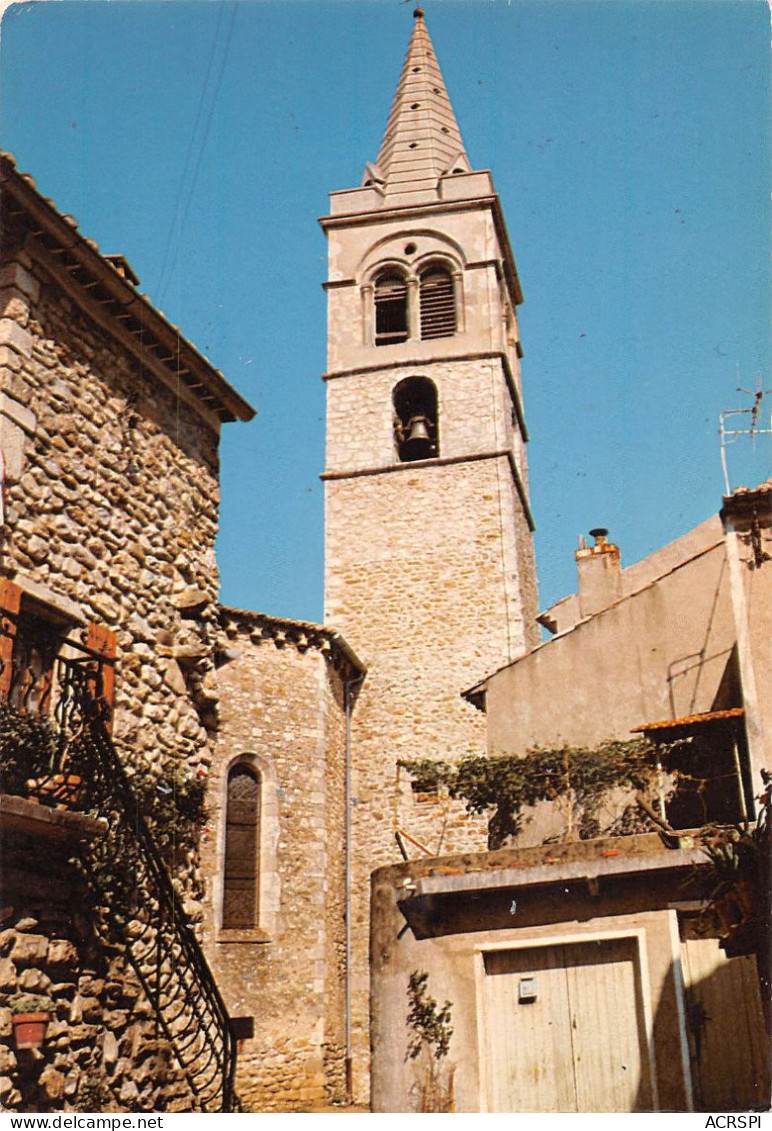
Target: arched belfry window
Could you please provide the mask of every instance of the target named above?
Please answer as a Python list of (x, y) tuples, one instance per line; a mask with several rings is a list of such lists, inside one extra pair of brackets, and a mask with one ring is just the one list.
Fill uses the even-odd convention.
[(432, 381), (424, 377), (411, 377), (403, 380), (395, 388), (393, 394), (395, 439), (398, 457), (401, 462), (409, 462), (437, 457), (439, 452), (438, 402), (437, 389)]
[(375, 346), (383, 346), (406, 341), (408, 337), (408, 300), (407, 283), (405, 277), (394, 271), (387, 271), (378, 276), (375, 283), (374, 295), (375, 309)]
[(453, 280), (450, 271), (442, 265), (433, 264), (421, 273), (419, 291), (420, 323), (420, 335), (423, 340), (452, 336), (456, 331), (456, 309)]
[(258, 926), (260, 819), (260, 775), (252, 766), (237, 762), (229, 771), (227, 785), (224, 879), (222, 926), (226, 929), (250, 929)]

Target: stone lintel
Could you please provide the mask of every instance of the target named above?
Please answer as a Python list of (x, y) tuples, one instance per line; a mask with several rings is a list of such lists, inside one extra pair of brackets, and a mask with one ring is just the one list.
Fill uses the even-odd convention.
[(13, 577), (13, 581), (21, 588), (26, 596), (36, 603), (43, 606), (58, 619), (71, 623), (84, 625), (88, 622), (80, 606), (69, 598), (52, 590), (47, 586), (38, 581), (16, 572)]

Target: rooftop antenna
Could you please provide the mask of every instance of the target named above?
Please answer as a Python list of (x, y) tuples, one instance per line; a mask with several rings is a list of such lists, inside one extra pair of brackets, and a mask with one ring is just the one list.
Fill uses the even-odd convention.
[[(751, 437), (755, 449), (755, 440), (757, 436), (768, 435), (772, 436), (772, 414), (770, 414), (770, 427), (759, 427), (763, 397), (772, 393), (772, 389), (762, 389), (762, 377), (758, 373), (756, 381), (756, 390), (751, 390), (738, 386), (737, 391), (753, 397), (753, 403), (750, 407), (724, 410), (719, 414), (720, 453), (725, 485), (725, 492), (727, 496), (731, 494), (731, 490), (727, 465), (726, 448), (737, 441), (741, 437)], [(750, 416), (749, 427), (727, 427), (728, 418), (738, 416)], [(738, 424), (746, 424), (746, 421), (738, 421)]]

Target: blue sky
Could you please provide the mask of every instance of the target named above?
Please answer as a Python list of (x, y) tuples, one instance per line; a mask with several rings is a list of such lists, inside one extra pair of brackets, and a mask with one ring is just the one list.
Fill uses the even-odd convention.
[[(578, 533), (606, 524), (629, 564), (718, 510), (723, 489), (717, 434), (718, 412), (751, 403), (735, 387), (772, 386), (769, 368), (770, 13), (762, 0), (426, 0), (427, 21), (471, 161), (494, 172), (526, 296), (520, 311), (532, 498), (542, 607), (575, 589), (573, 552)], [(198, 0), (79, 0), (50, 0), (9, 7), (0, 34), (0, 128), (3, 147), (106, 253), (125, 253), (140, 277), (141, 288), (259, 410), (256, 421), (224, 428), (220, 559), (224, 602), (311, 621), (322, 618), (322, 497), (325, 343), (325, 242), (315, 219), (326, 211), (328, 191), (359, 185), (365, 161), (375, 159), (412, 27), (412, 4), (389, 0)], [(772, 474), (770, 438), (739, 444), (729, 453), (732, 484), (759, 482)]]

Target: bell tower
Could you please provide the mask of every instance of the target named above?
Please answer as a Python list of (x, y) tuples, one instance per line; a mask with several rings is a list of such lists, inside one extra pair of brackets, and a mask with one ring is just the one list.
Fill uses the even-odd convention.
[(329, 246), (328, 300), (327, 437), (325, 481), (325, 622), (339, 629), (369, 667), (353, 713), (351, 737), (354, 983), (359, 1007), (353, 1018), (363, 1048), (366, 1039), (367, 893), (371, 869), (399, 858), (394, 834), (401, 829), (435, 853), (485, 847), (485, 835), (466, 813), (413, 795), (408, 777), (396, 768), (399, 758), (455, 758), (485, 751), (483, 718), (460, 693), (537, 642), (537, 604), (516, 307), (523, 298), (502, 212), (489, 172), (472, 170), (421, 10), (417, 8), (411, 40), (377, 160), (366, 165), (361, 187), (331, 193), (329, 215), (321, 220)]

